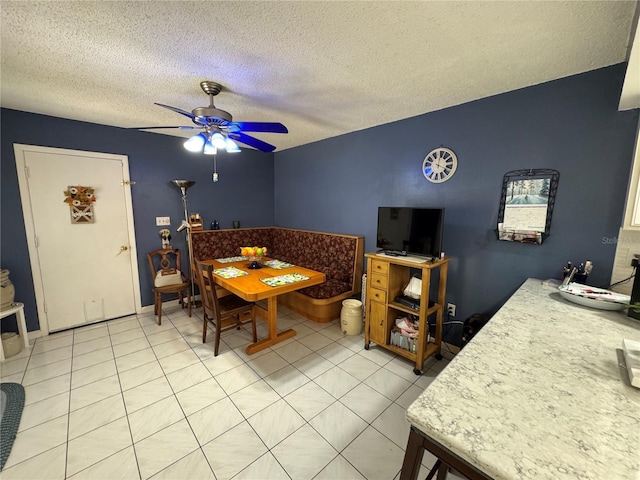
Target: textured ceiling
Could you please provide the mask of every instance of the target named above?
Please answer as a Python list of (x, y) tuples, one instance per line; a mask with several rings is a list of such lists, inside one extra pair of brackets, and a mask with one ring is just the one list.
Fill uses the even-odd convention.
[[(187, 110), (208, 105), (208, 97), (200, 90), (199, 82), (206, 79), (221, 83), (227, 88), (216, 97), (216, 107), (232, 112), (235, 121), (280, 121), (289, 128), (289, 135), (255, 134), (281, 150), (508, 91), (627, 61), (636, 1), (515, 1), (444, 1), (300, 1), (180, 1), (83, 1), (41, 2), (1, 0), (1, 101), (2, 107), (121, 127), (173, 125), (191, 125), (187, 118), (154, 105), (155, 101)], [(161, 130), (161, 134), (190, 135), (177, 130)]]

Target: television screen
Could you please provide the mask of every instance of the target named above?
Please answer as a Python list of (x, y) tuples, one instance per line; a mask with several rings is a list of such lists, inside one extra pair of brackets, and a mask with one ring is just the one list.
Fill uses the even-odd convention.
[(442, 239), (444, 215), (444, 208), (421, 208), (399, 207), (379, 207), (378, 212), (377, 241), (376, 246), (387, 253), (403, 255), (415, 255), (439, 258), (442, 249)]

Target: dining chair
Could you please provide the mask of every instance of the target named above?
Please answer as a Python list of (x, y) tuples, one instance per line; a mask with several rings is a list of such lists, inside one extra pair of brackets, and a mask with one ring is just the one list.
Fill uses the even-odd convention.
[(215, 328), (215, 337), (214, 356), (218, 355), (221, 332), (235, 328), (239, 330), (243, 324), (252, 323), (253, 342), (257, 342), (255, 311), (253, 302), (249, 302), (231, 293), (222, 297), (217, 294), (212, 265), (196, 260), (196, 267), (202, 281), (198, 281), (204, 311), (203, 330), (203, 343), (205, 343), (209, 323)]
[[(189, 280), (185, 274), (181, 270), (180, 250), (176, 248), (171, 249), (158, 249), (147, 253), (148, 262), (153, 281), (154, 303), (154, 312), (158, 317), (158, 324), (161, 325), (162, 309), (162, 296), (165, 294), (178, 294), (178, 299), (183, 309), (187, 306), (189, 317), (191, 317), (191, 285)], [(188, 298), (185, 305), (184, 292)]]

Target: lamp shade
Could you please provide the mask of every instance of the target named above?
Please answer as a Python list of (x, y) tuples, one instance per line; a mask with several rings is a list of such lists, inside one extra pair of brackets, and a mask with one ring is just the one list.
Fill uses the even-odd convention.
[(210, 140), (213, 145), (217, 148), (223, 149), (226, 147), (226, 143), (225, 138), (221, 133), (217, 132), (216, 132), (211, 135)]
[(206, 141), (206, 136), (202, 133), (192, 136), (188, 140), (184, 142), (184, 148), (189, 151), (196, 152), (202, 151), (204, 145)]
[(241, 151), (237, 144), (234, 141), (227, 137), (225, 141), (225, 148), (228, 153), (234, 153), (239, 152)]
[(217, 149), (215, 145), (212, 144), (211, 140), (207, 140), (204, 144), (203, 153), (206, 155), (214, 155), (217, 153)]

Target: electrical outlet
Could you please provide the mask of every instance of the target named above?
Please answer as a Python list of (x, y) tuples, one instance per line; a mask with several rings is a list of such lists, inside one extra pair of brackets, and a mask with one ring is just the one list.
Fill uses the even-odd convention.
[(451, 317), (455, 317), (456, 313), (456, 305), (451, 303), (448, 303), (447, 306), (447, 315)]
[(170, 217), (156, 217), (156, 226), (169, 226), (170, 224)]

